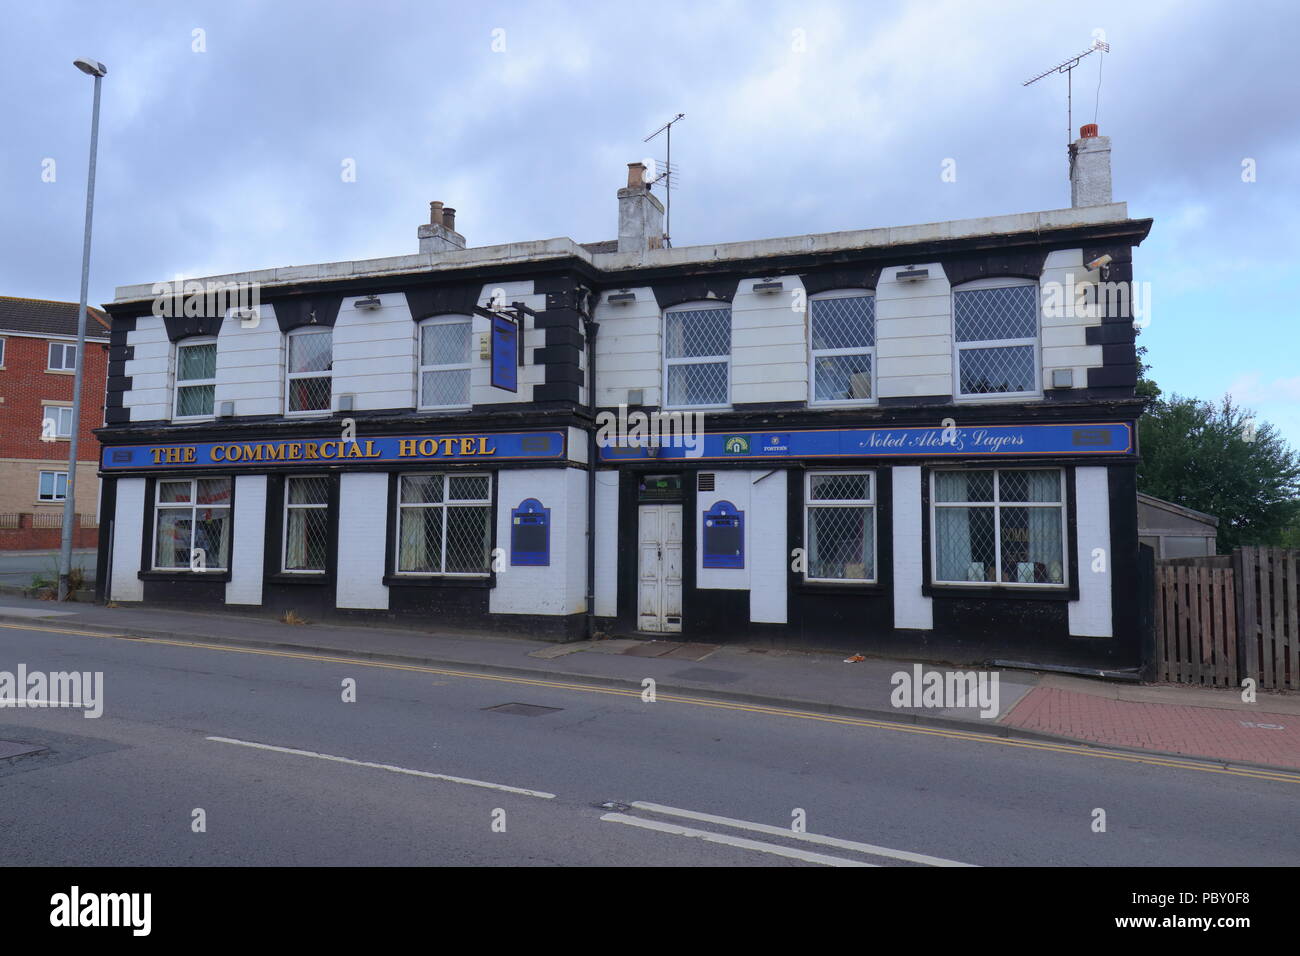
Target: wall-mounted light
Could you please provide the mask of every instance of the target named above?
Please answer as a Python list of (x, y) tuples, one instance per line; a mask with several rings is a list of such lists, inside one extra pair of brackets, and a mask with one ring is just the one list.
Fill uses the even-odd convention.
[(778, 280), (768, 279), (754, 283), (753, 292), (757, 294), (774, 294), (783, 291), (783, 283)]
[(355, 307), (359, 309), (370, 310), (375, 310), (382, 307), (382, 301), (376, 296), (371, 295), (356, 299)]
[(636, 301), (636, 297), (634, 293), (623, 289), (621, 292), (612, 294), (607, 297), (607, 303), (611, 305), (627, 305)]
[(928, 268), (910, 268), (900, 269), (896, 274), (896, 280), (912, 282), (926, 280), (929, 276), (929, 272)]

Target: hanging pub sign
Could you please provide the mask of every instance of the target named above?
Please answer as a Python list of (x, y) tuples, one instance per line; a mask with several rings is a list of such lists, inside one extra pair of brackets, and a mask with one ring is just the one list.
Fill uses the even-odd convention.
[(519, 338), (519, 324), (504, 315), (494, 313), (491, 317), (491, 376), (490, 383), (493, 387), (512, 392), (518, 392)]

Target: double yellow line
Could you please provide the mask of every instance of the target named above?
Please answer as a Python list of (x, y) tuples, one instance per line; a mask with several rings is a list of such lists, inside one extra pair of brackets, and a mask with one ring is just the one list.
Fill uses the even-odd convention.
[[(900, 723), (895, 721), (827, 714), (773, 706), (656, 692), (656, 701), (751, 713), (765, 716), (797, 719), (945, 738), (955, 740), (1113, 760), (1117, 761), (1296, 784), (1300, 784), (1300, 774), (1261, 768), (1217, 766), (1206, 761), (1108, 750), (1090, 746), (1007, 738), (985, 733)], [(485, 673), (430, 666), (379, 661), (316, 653), (253, 648), (203, 642), (129, 636), (62, 628), (0, 622), (0, 627), (215, 651), (405, 671), (542, 688), (640, 699), (643, 691), (598, 686), (567, 681)]]

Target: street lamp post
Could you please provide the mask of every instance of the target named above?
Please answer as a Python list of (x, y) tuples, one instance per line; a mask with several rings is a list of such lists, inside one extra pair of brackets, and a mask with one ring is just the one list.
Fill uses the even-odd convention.
[(72, 551), (72, 542), (83, 382), (84, 374), (88, 284), (100, 101), (101, 81), (108, 68), (94, 60), (80, 58), (73, 62), (78, 69), (94, 78), (94, 91), (81, 280), (77, 332), (72, 420), (70, 437), (68, 475), (63, 514), (58, 586), (58, 601), (65, 601), (68, 596)]

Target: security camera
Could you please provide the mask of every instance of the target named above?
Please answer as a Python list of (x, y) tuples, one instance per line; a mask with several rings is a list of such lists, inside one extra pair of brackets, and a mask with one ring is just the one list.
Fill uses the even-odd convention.
[(1104, 254), (1087, 263), (1086, 267), (1090, 272), (1107, 266), (1112, 263), (1113, 257), (1109, 254)]

